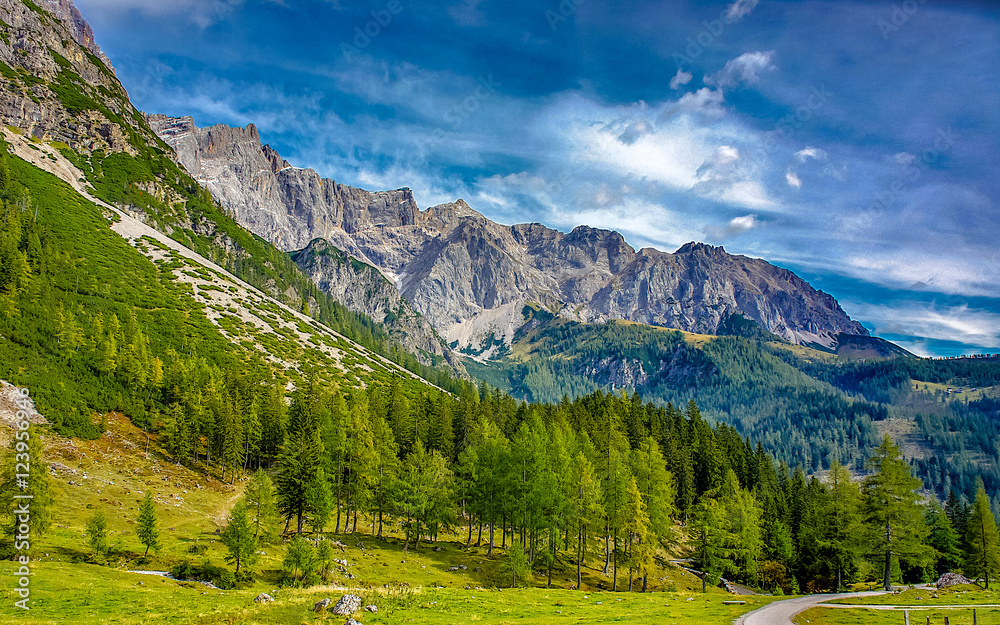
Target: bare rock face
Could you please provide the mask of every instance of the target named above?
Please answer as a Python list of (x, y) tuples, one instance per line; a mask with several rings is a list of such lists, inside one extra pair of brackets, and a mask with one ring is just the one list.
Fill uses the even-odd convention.
[(76, 42), (89, 50), (103, 62), (107, 67), (113, 71), (112, 64), (95, 40), (93, 30), (73, 3), (69, 0), (44, 0), (43, 6), (53, 13), (73, 35)]
[[(505, 226), (487, 219), (462, 200), (419, 211), (409, 189), (373, 193), (320, 178), (313, 170), (293, 168), (268, 146), (262, 145), (254, 127), (196, 129), (189, 118), (149, 117), (158, 134), (177, 151), (179, 161), (247, 228), (286, 250), (301, 249), (315, 239), (323, 239), (350, 256), (379, 270), (451, 346), (480, 358), (488, 358), (510, 343), (525, 320), (520, 312), (529, 301), (578, 322), (599, 322), (618, 319), (714, 335), (732, 315), (740, 315), (790, 342), (834, 346), (838, 335), (868, 336), (867, 330), (847, 316), (832, 296), (816, 290), (796, 275), (762, 260), (727, 254), (723, 248), (690, 242), (671, 254), (651, 249), (633, 250), (618, 232), (581, 226), (566, 234), (536, 223)], [(375, 303), (365, 304), (346, 286), (353, 277), (331, 267), (308, 270), (339, 298), (378, 319), (389, 297), (383, 286), (375, 290)], [(645, 373), (630, 367), (608, 370), (606, 362), (590, 363), (598, 378), (640, 384)]]
[[(284, 250), (302, 249), (315, 238), (329, 239), (342, 248), (346, 242), (340, 233), (352, 234), (378, 226), (413, 226), (418, 210), (409, 189), (374, 193), (322, 179), (314, 170), (293, 168), (269, 146), (262, 144), (256, 127), (232, 128), (221, 124), (199, 130), (190, 117), (174, 118), (153, 114), (146, 119), (155, 132), (176, 151), (179, 162), (246, 228)], [(348, 246), (347, 251), (353, 254), (358, 251)]]
[(382, 324), (396, 341), (426, 364), (437, 364), (443, 359), (461, 375), (467, 375), (463, 364), (439, 337), (427, 319), (414, 310), (412, 306), (379, 270), (355, 259), (323, 239), (316, 239), (303, 249), (293, 254), (292, 258), (320, 289), (328, 293), (351, 310), (365, 315)]
[(0, 41), (0, 60), (6, 68), (0, 77), (3, 96), (0, 100), (0, 123), (18, 129), (21, 133), (47, 141), (59, 141), (78, 151), (137, 152), (129, 137), (138, 134), (143, 142), (156, 143), (158, 139), (139, 117), (135, 116), (126, 92), (115, 76), (113, 68), (94, 41), (91, 29), (70, 0), (47, 0), (29, 5), (19, 0), (0, 0), (0, 12), (3, 16)]

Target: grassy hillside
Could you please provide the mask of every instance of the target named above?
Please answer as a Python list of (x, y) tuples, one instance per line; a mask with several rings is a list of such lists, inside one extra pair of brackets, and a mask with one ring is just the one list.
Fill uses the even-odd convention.
[(304, 371), (315, 371), (333, 385), (387, 384), (401, 378), (412, 395), (428, 388), (306, 317), (297, 318), (293, 312), (220, 272), (185, 257), (150, 237), (133, 246), (111, 229), (120, 217), (95, 206), (57, 178), (12, 155), (0, 158), (3, 182), (0, 191), (5, 225), (0, 254), (4, 268), (0, 284), (0, 303), (5, 313), (0, 320), (0, 378), (31, 389), (43, 413), (50, 416), (58, 433), (93, 438), (103, 431), (91, 416), (119, 410), (141, 425), (151, 424), (177, 395), (173, 389), (205, 388), (210, 379), (222, 379), (235, 372), (277, 386), (301, 379)]

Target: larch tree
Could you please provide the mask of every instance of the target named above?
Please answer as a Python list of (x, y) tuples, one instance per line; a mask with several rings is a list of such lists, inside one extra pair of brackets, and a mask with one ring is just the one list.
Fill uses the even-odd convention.
[(891, 590), (893, 558), (901, 558), (918, 564), (928, 561), (931, 554), (925, 543), (929, 532), (925, 524), (918, 491), (922, 485), (921, 481), (912, 475), (910, 467), (903, 457), (898, 446), (887, 435), (868, 462), (870, 474), (864, 481), (862, 489), (863, 508), (868, 530), (868, 543), (871, 555), (883, 559), (883, 585), (886, 591)]
[(228, 518), (227, 524), (220, 534), (221, 541), (229, 551), (225, 561), (235, 564), (235, 573), (239, 573), (242, 565), (252, 565), (256, 560), (258, 541), (244, 501), (240, 500), (235, 505)]
[(989, 499), (980, 480), (967, 525), (967, 547), (966, 564), (970, 575), (984, 578), (985, 586), (988, 590), (991, 575), (995, 576), (1000, 570), (1000, 537), (994, 516), (991, 511)]
[(273, 482), (263, 469), (258, 469), (252, 476), (247, 485), (244, 496), (247, 512), (254, 532), (254, 536), (259, 542), (267, 543), (275, 541), (275, 528), (277, 512)]
[(150, 549), (158, 551), (160, 547), (159, 536), (156, 514), (153, 497), (151, 492), (147, 491), (140, 505), (140, 513), (136, 523), (136, 532), (142, 544), (145, 545), (146, 549), (143, 557), (147, 556)]

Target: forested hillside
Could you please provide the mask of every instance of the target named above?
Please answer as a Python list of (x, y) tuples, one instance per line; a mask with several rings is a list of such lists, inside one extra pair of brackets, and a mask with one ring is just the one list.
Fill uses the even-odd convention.
[(725, 325), (731, 336), (704, 336), (618, 321), (602, 324), (582, 324), (560, 319), (536, 305), (524, 308), (525, 326), (518, 332), (510, 351), (493, 362), (466, 361), (471, 374), (526, 400), (556, 402), (564, 395), (571, 398), (597, 391), (625, 390), (662, 405), (683, 405), (694, 399), (709, 419), (731, 424), (739, 433), (761, 443), (768, 452), (793, 467), (801, 465), (808, 474), (828, 469), (834, 460), (859, 472), (891, 420), (902, 419), (908, 436), (907, 457), (927, 486), (943, 498), (952, 490), (971, 500), (975, 495), (977, 478), (982, 477), (995, 508), (1000, 510), (1000, 470), (997, 463), (1000, 432), (995, 398), (1000, 397), (1000, 358), (920, 359), (875, 338), (863, 345), (846, 340), (837, 353), (783, 343), (745, 319), (733, 318)]

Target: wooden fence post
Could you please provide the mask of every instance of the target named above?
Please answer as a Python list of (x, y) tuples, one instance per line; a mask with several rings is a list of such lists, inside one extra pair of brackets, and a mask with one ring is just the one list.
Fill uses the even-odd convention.
[(904, 621), (905, 625), (910, 625), (909, 613), (908, 610), (904, 610)]

